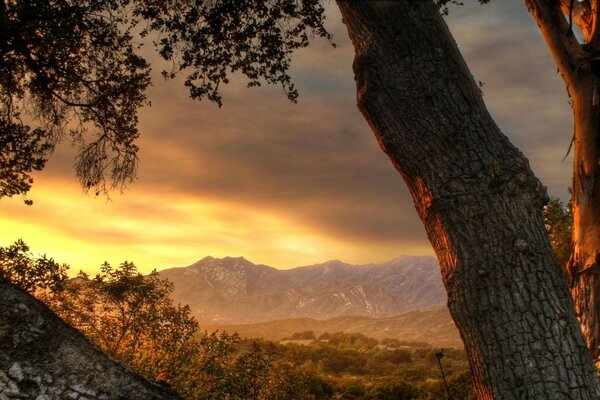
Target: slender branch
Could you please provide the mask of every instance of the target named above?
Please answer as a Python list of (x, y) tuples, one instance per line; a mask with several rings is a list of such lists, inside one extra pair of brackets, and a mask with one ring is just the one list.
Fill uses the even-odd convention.
[(588, 41), (588, 45), (592, 46), (596, 50), (600, 51), (600, 31), (599, 27), (600, 19), (600, 5), (598, 0), (592, 0), (591, 11), (592, 24), (591, 27), (591, 36)]
[(579, 29), (587, 46), (592, 48), (599, 52), (600, 52), (600, 5), (598, 0), (581, 1), (575, 0), (560, 0), (562, 12), (569, 16), (569, 23), (574, 22)]
[(568, 16), (570, 27), (574, 23), (579, 29), (583, 35), (586, 42), (587, 43), (590, 37), (589, 25), (589, 21), (590, 9), (588, 3), (575, 0), (560, 0), (560, 5), (562, 10), (564, 14)]
[[(582, 52), (581, 46), (577, 41), (574, 35), (569, 35), (569, 23), (562, 9), (564, 1), (558, 2), (551, 2), (540, 0), (525, 0), (527, 7), (537, 23), (546, 42), (549, 47), (556, 64), (567, 85), (567, 90), (578, 90), (577, 68)], [(571, 1), (567, 1), (568, 5)]]

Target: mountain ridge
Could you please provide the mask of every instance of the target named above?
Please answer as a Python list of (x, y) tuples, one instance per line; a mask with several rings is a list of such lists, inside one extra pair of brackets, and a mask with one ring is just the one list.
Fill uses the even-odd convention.
[(431, 256), (402, 256), (386, 263), (355, 265), (336, 260), (281, 270), (262, 264), (255, 264), (243, 257), (232, 257), (216, 258), (207, 256), (188, 266), (165, 269), (159, 272), (160, 276), (173, 281), (175, 289), (172, 297), (177, 302), (190, 305), (193, 314), (201, 323), (240, 324), (256, 323), (282, 319), (308, 317), (320, 320), (349, 315), (376, 317), (394, 316), (414, 309), (424, 309), (446, 303), (446, 295), (442, 284), (437, 261)]

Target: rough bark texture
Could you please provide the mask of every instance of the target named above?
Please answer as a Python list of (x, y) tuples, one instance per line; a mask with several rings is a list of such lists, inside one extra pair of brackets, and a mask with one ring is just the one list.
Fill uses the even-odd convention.
[[(567, 87), (567, 91), (572, 99), (575, 130), (574, 138), (573, 195), (573, 253), (567, 267), (570, 276), (569, 281), (578, 316), (588, 347), (594, 358), (600, 357), (600, 260), (600, 159), (599, 155), (600, 135), (600, 33), (598, 28), (600, 13), (600, 3), (596, 0), (584, 2), (564, 0), (550, 2), (542, 0), (525, 0), (526, 5), (537, 23)], [(572, 26), (579, 27), (585, 45), (581, 44), (572, 32)]]
[(600, 390), (592, 363), (575, 316), (572, 299), (548, 241), (542, 217), (542, 208), (547, 199), (544, 189), (533, 175), (525, 158), (498, 129), (485, 107), (480, 93), (443, 20), (431, 0), (359, 1), (337, 0), (356, 50), (355, 69), (359, 107), (374, 131), (382, 148), (405, 179), (439, 260), (443, 279), (448, 293), (448, 305), (466, 346), (473, 375), (477, 399), (599, 399)]
[(76, 330), (66, 324), (44, 305), (23, 291), (0, 282), (0, 399), (9, 399), (13, 398), (42, 400), (59, 399), (90, 400), (94, 399), (105, 400), (121, 399), (126, 400), (175, 400), (180, 398), (164, 387), (147, 381), (117, 362), (110, 359)]

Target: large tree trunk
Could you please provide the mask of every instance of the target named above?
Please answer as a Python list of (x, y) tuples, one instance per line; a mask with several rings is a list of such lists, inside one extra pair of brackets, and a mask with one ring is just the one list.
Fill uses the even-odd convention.
[[(600, 136), (600, 31), (600, 6), (597, 0), (583, 2), (564, 0), (551, 2), (543, 0), (524, 0), (537, 23), (567, 86), (567, 91), (572, 99), (575, 126), (574, 141), (573, 198), (573, 253), (567, 267), (569, 274), (569, 280), (578, 316), (588, 347), (594, 358), (600, 356), (600, 250), (600, 160), (599, 156)], [(573, 26), (579, 27), (582, 37), (586, 44), (582, 45), (572, 32)]]
[(600, 99), (594, 100), (594, 80), (600, 80), (600, 76), (594, 77), (599, 72), (585, 66), (580, 73), (580, 80), (587, 80), (587, 85), (583, 82), (573, 99), (573, 105), (575, 125), (574, 152), (573, 205), (573, 254), (568, 266), (572, 295), (575, 301), (577, 313), (588, 347), (594, 358), (600, 357), (600, 190), (600, 172), (598, 148), (600, 139), (600, 107), (595, 102), (600, 103)]
[(432, 0), (356, 1), (337, 0), (356, 51), (355, 69), (359, 107), (372, 128), (380, 144), (408, 185), (416, 208), (438, 257), (443, 278), (448, 294), (448, 305), (466, 346), (478, 399), (600, 399), (600, 388), (574, 312), (573, 302), (549, 244), (542, 217), (542, 208), (547, 199), (544, 189), (533, 175), (525, 158), (498, 129), (485, 107), (481, 94)]
[(600, 81), (600, 71), (596, 71), (594, 67), (596, 61), (580, 68), (579, 76), (580, 84), (573, 96), (573, 114), (575, 122), (573, 173), (573, 252), (568, 267), (570, 276), (571, 290), (581, 325), (588, 347), (594, 358), (600, 357), (600, 187), (599, 147), (600, 143), (600, 99), (595, 99), (600, 93), (594, 94)]
[(583, 98), (576, 98), (573, 105), (575, 120), (575, 149), (573, 183), (573, 254), (569, 263), (568, 269), (571, 276), (571, 290), (577, 311), (577, 316), (581, 325), (588, 347), (594, 358), (600, 357), (600, 164), (599, 150), (600, 140), (600, 110), (598, 106), (593, 104), (590, 93)]

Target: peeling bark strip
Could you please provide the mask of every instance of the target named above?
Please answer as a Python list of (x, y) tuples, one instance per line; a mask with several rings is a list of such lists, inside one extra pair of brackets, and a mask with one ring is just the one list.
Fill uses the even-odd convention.
[[(571, 288), (578, 315), (587, 344), (594, 358), (600, 357), (600, 174), (600, 101), (599, 96), (600, 86), (600, 5), (598, 0), (592, 0), (584, 2), (567, 0), (554, 1), (532, 0), (525, 0), (526, 5), (537, 23), (566, 84), (568, 92), (573, 101), (573, 112), (575, 129), (574, 137), (573, 194), (573, 253), (568, 266)], [(585, 44), (580, 44), (571, 32), (571, 25), (574, 21), (583, 36)]]
[(337, 0), (356, 51), (355, 68), (359, 107), (372, 128), (381, 146), (408, 184), (417, 210), (438, 257), (451, 311), (466, 346), (478, 399), (600, 399), (600, 388), (574, 312), (572, 300), (548, 241), (542, 217), (542, 207), (546, 200), (545, 190), (533, 175), (525, 158), (498, 129), (485, 107), (480, 93), (443, 20), (431, 0), (359, 1)]

